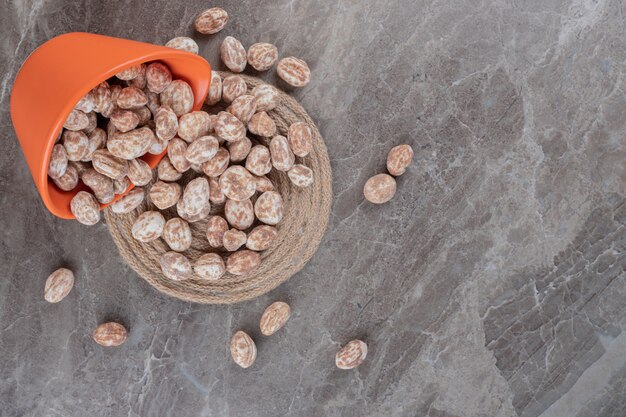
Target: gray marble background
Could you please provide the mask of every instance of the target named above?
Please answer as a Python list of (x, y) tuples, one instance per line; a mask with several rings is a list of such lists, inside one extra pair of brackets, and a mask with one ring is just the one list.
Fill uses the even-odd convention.
[[(626, 93), (626, 19), (622, 0), (396, 0), (160, 1), (1, 0), (0, 5), (0, 347), (0, 416), (506, 416), (581, 417), (626, 415)], [(232, 17), (226, 29), (213, 37), (196, 36), (201, 54), (219, 69), (217, 50), (222, 37), (233, 34), (246, 45), (259, 41), (275, 42), (281, 54), (303, 57), (312, 67), (313, 82), (293, 93), (317, 122), (329, 148), (333, 169), (334, 202), (329, 229), (317, 254), (304, 270), (267, 296), (231, 307), (192, 305), (158, 294), (121, 261), (103, 223), (92, 229), (51, 216), (41, 203), (11, 125), (8, 106), (13, 78), (26, 56), (46, 39), (70, 31), (87, 31), (162, 44), (174, 36), (191, 35), (194, 14), (212, 5), (222, 5)], [(382, 207), (364, 203), (361, 190), (366, 178), (384, 169), (384, 155), (393, 145), (409, 142), (416, 151), (415, 163), (400, 180), (396, 199)], [(56, 306), (45, 303), (41, 293), (48, 273), (67, 264), (77, 273), (76, 286), (68, 298)], [(265, 306), (278, 299), (289, 301), (295, 314), (287, 326), (272, 338), (261, 337), (256, 323)], [(231, 362), (227, 346), (233, 331), (248, 330), (258, 342), (258, 360), (252, 369), (241, 370)], [(118, 349), (102, 349), (88, 337), (93, 328), (105, 319), (121, 320), (130, 330), (129, 341)], [(342, 344), (358, 336), (370, 345), (367, 361), (354, 372), (334, 368), (334, 354)]]

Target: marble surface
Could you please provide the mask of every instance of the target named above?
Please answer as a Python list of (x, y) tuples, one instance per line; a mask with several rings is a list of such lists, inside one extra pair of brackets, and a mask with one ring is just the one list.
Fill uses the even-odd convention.
[[(462, 0), (334, 1), (274, 0), (220, 2), (11, 0), (0, 2), (0, 213), (0, 416), (469, 416), (616, 417), (626, 415), (626, 94), (626, 19), (622, 0)], [(307, 59), (314, 75), (310, 86), (293, 92), (320, 127), (332, 157), (334, 197), (330, 226), (317, 254), (302, 272), (266, 296), (231, 307), (192, 305), (158, 294), (122, 262), (103, 224), (90, 228), (52, 217), (41, 203), (11, 125), (8, 106), (13, 78), (26, 56), (42, 42), (66, 31), (86, 31), (163, 44), (173, 36), (190, 35), (195, 13), (217, 3), (229, 11), (232, 20), (224, 31), (212, 37), (196, 36), (201, 54), (218, 67), (218, 42), (231, 34), (247, 45), (259, 41), (275, 42), (281, 54)], [(361, 189), (367, 177), (384, 170), (384, 155), (393, 145), (409, 142), (416, 151), (415, 163), (401, 179), (395, 200), (380, 207), (364, 202)], [(52, 270), (66, 264), (76, 271), (76, 286), (67, 299), (55, 306), (42, 298), (44, 280)], [(261, 337), (257, 323), (263, 308), (274, 300), (288, 300), (295, 314), (287, 326), (272, 338)], [(238, 369), (230, 360), (227, 343), (239, 328), (248, 331), (258, 341), (258, 362), (249, 370)], [(120, 348), (102, 349), (88, 337), (98, 322), (117, 319), (129, 327), (129, 340)], [(334, 368), (334, 352), (353, 337), (369, 343), (367, 362), (352, 372)], [(273, 71), (264, 78), (275, 83)]]

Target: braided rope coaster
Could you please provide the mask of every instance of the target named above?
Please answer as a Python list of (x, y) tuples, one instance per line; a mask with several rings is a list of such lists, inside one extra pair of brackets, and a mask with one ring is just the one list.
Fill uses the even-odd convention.
[[(132, 238), (131, 229), (137, 217), (146, 210), (159, 210), (147, 199), (132, 213), (117, 215), (108, 208), (103, 211), (111, 235), (121, 255), (138, 274), (160, 292), (186, 301), (208, 304), (230, 304), (255, 298), (272, 290), (303, 268), (316, 251), (325, 232), (329, 217), (332, 199), (332, 174), (326, 146), (317, 128), (304, 109), (293, 98), (279, 90), (280, 95), (278, 107), (268, 113), (275, 123), (279, 134), (286, 136), (288, 128), (292, 123), (299, 121), (307, 123), (313, 132), (313, 150), (304, 158), (297, 157), (297, 161), (312, 169), (315, 181), (309, 188), (299, 188), (292, 184), (286, 173), (273, 170), (268, 176), (274, 184), (275, 190), (282, 195), (285, 205), (285, 216), (277, 226), (278, 234), (275, 246), (261, 253), (261, 265), (254, 271), (241, 277), (227, 273), (217, 281), (209, 281), (196, 278), (184, 281), (174, 281), (165, 277), (160, 269), (159, 257), (170, 249), (161, 238), (151, 243), (142, 243)], [(192, 248), (182, 253), (193, 262), (204, 253), (215, 252), (227, 257), (226, 251), (210, 247), (206, 238), (206, 219), (190, 224), (193, 236)], [(247, 83), (248, 91), (264, 82), (257, 78), (239, 74)], [(190, 169), (179, 182), (183, 186), (192, 179), (200, 175)], [(166, 220), (177, 216), (175, 207), (162, 211)], [(223, 214), (223, 204), (211, 206), (211, 214)], [(224, 77), (232, 74), (219, 73)], [(151, 183), (144, 188), (149, 189)]]

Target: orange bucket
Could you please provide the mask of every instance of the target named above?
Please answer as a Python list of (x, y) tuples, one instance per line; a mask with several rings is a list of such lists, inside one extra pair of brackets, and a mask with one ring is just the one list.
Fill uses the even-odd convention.
[[(32, 175), (43, 201), (50, 212), (59, 217), (69, 219), (74, 218), (70, 210), (70, 201), (77, 192), (87, 188), (82, 183), (70, 192), (61, 191), (47, 176), (49, 160), (52, 149), (66, 119), (77, 102), (94, 87), (125, 69), (149, 61), (161, 61), (169, 67), (175, 79), (181, 79), (189, 83), (194, 93), (194, 110), (200, 110), (209, 89), (211, 74), (211, 68), (207, 61), (198, 55), (166, 47), (128, 40), (86, 33), (69, 33), (51, 39), (32, 52), (22, 66), (16, 77), (11, 95), (10, 108), (13, 125)], [(165, 153), (158, 155), (147, 154), (142, 158), (154, 169)]]

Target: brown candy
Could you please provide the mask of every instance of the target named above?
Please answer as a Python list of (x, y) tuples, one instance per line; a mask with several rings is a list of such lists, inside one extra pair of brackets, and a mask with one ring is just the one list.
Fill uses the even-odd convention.
[(247, 156), (245, 167), (252, 173), (255, 175), (260, 176), (267, 174), (271, 171), (272, 167), (270, 151), (266, 146), (261, 145), (257, 145), (252, 148)]
[(246, 51), (240, 41), (231, 36), (227, 36), (223, 41), (220, 48), (220, 57), (222, 61), (232, 72), (239, 73), (245, 69), (247, 61)]
[(410, 145), (404, 144), (393, 147), (389, 152), (387, 159), (387, 169), (390, 174), (394, 176), (398, 176), (403, 174), (411, 163), (414, 155), (414, 153)]
[(51, 178), (56, 179), (62, 177), (65, 173), (68, 166), (68, 162), (67, 153), (63, 145), (57, 144), (53, 146), (49, 162), (48, 170), (48, 174)]
[(217, 104), (222, 98), (222, 80), (220, 76), (216, 71), (212, 71), (211, 75), (211, 79), (209, 91), (205, 100), (205, 103), (210, 106)]
[(125, 214), (130, 212), (139, 206), (143, 202), (144, 198), (144, 191), (140, 188), (135, 188), (127, 194), (112, 204), (110, 207), (113, 213), (120, 214)]
[(245, 137), (239, 141), (233, 142), (229, 142), (227, 146), (229, 151), (230, 157), (231, 162), (239, 162), (245, 160), (251, 150), (252, 144), (250, 138)]
[(364, 362), (368, 352), (367, 345), (360, 340), (352, 340), (341, 349), (336, 355), (335, 363), (338, 368), (346, 370), (355, 368)]
[(201, 12), (196, 18), (194, 24), (196, 31), (203, 34), (214, 34), (222, 30), (227, 23), (229, 18), (227, 12), (223, 9), (218, 7), (214, 7)]
[(100, 345), (106, 347), (114, 347), (122, 345), (127, 340), (127, 330), (121, 324), (113, 322), (110, 322), (99, 325), (92, 334), (94, 341)]
[(248, 235), (246, 243), (246, 247), (251, 250), (257, 251), (261, 251), (266, 250), (273, 246), (278, 236), (278, 232), (276, 228), (272, 226), (265, 225), (261, 225), (254, 228)]
[(178, 171), (182, 173), (186, 171), (190, 168), (190, 162), (186, 159), (187, 143), (179, 138), (175, 137), (175, 138), (171, 140), (168, 149), (168, 156), (172, 166)]
[(311, 81), (311, 73), (307, 63), (303, 60), (293, 57), (288, 57), (280, 60), (277, 66), (277, 72), (278, 76), (290, 85), (296, 87), (304, 87)]
[(212, 136), (202, 136), (193, 141), (187, 148), (185, 156), (188, 161), (193, 164), (201, 164), (213, 158), (217, 154), (219, 147), (219, 143), (218, 139)]
[(146, 127), (142, 127), (125, 133), (117, 133), (112, 136), (110, 136), (107, 142), (107, 148), (113, 155), (127, 160), (134, 159), (146, 154), (151, 145), (154, 138), (154, 134), (150, 128)]
[(186, 186), (182, 197), (185, 208), (186, 214), (193, 216), (198, 214), (205, 210), (207, 205), (210, 205), (209, 198), (209, 184), (207, 179), (203, 177), (197, 177), (189, 182)]
[(172, 81), (172, 75), (168, 67), (158, 62), (155, 62), (148, 65), (146, 69), (146, 81), (147, 87), (151, 92), (158, 93), (162, 93), (165, 89)]
[(256, 183), (254, 177), (248, 170), (241, 166), (233, 165), (225, 170), (223, 174), (220, 177), (220, 187), (223, 194), (230, 199), (238, 201), (242, 201), (248, 199), (254, 195), (256, 188)]
[(77, 186), (79, 179), (79, 174), (77, 169), (75, 165), (68, 164), (67, 168), (64, 174), (58, 178), (53, 178), (53, 182), (55, 183), (57, 187), (64, 191), (68, 191), (72, 190)]
[(244, 249), (233, 253), (228, 258), (226, 264), (226, 268), (228, 272), (234, 275), (245, 275), (255, 270), (260, 264), (260, 255), (256, 252)]
[(292, 168), (295, 162), (295, 157), (291, 149), (287, 140), (284, 136), (278, 135), (272, 138), (269, 145), (271, 156), (272, 164), (274, 168), (280, 171), (287, 171)]
[(179, 118), (178, 125), (178, 136), (182, 139), (188, 142), (192, 142), (199, 137), (207, 135), (211, 127), (209, 114), (203, 111), (195, 111), (190, 113), (185, 114)]
[(131, 130), (136, 128), (139, 124), (139, 117), (134, 111), (128, 110), (118, 109), (113, 111), (110, 117), (110, 120), (119, 132), (127, 132)]
[(148, 163), (140, 159), (133, 159), (128, 162), (128, 171), (127, 175), (130, 181), (136, 186), (143, 186), (148, 184), (152, 179), (152, 171)]
[(227, 199), (224, 208), (224, 214), (228, 222), (231, 226), (240, 230), (244, 230), (250, 227), (253, 223), (255, 219), (255, 214), (252, 202), (248, 199), (241, 201)]
[(147, 97), (143, 91), (135, 87), (124, 87), (119, 93), (116, 103), (120, 108), (125, 109), (133, 109), (141, 107), (148, 103)]
[(161, 105), (167, 105), (173, 110), (177, 117), (179, 117), (191, 111), (193, 106), (194, 100), (193, 90), (191, 88), (184, 80), (174, 80), (166, 87), (160, 95)]
[(214, 248), (220, 248), (223, 244), (223, 237), (225, 232), (229, 229), (227, 221), (223, 217), (215, 215), (210, 217), (207, 222), (206, 236), (210, 246)]
[(181, 50), (192, 53), (198, 54), (199, 50), (197, 43), (192, 39), (188, 37), (175, 37), (166, 43), (165, 46), (175, 49)]
[(260, 320), (260, 329), (263, 335), (268, 336), (272, 335), (283, 327), (289, 319), (291, 315), (291, 308), (287, 303), (278, 301), (273, 303), (265, 309)]
[(188, 223), (184, 220), (180, 218), (172, 218), (165, 223), (163, 234), (163, 238), (172, 250), (180, 252), (184, 251), (190, 248), (192, 243), (192, 234)]
[(235, 75), (224, 78), (222, 85), (222, 100), (227, 103), (231, 103), (233, 101), (238, 97), (245, 94), (247, 90), (246, 84), (242, 77)]
[(233, 101), (226, 111), (232, 114), (240, 120), (243, 124), (247, 124), (255, 113), (256, 111), (256, 98), (252, 95), (242, 95), (233, 100)]
[(309, 168), (303, 165), (299, 164), (295, 164), (288, 172), (288, 176), (293, 184), (299, 187), (308, 187), (313, 184), (313, 171)]
[(274, 45), (267, 43), (256, 43), (251, 45), (248, 51), (247, 56), (248, 63), (255, 69), (258, 71), (268, 71), (276, 61), (278, 57), (278, 50)]
[(223, 240), (223, 245), (226, 250), (231, 252), (235, 251), (245, 244), (247, 238), (245, 232), (235, 229), (230, 229), (224, 233)]
[(87, 185), (93, 192), (97, 200), (102, 204), (106, 204), (110, 202), (114, 199), (115, 195), (113, 181), (108, 177), (99, 173), (94, 168), (89, 168), (82, 174), (81, 179), (85, 185)]
[(84, 132), (78, 131), (74, 131), (64, 130), (62, 137), (63, 145), (65, 148), (68, 161), (79, 161), (87, 155), (89, 151), (89, 140), (87, 136)]
[[(278, 105), (279, 99), (279, 94), (278, 90), (274, 87), (268, 84), (262, 84), (253, 88), (251, 94), (255, 96), (256, 100), (257, 107), (257, 111), (269, 111), (274, 109)], [(244, 91), (241, 95), (245, 93), (245, 89)]]
[(177, 181), (182, 177), (182, 173), (176, 170), (174, 166), (172, 165), (170, 160), (168, 156), (165, 156), (159, 163), (157, 167), (157, 175), (160, 180), (167, 181)]
[(157, 239), (162, 235), (165, 224), (165, 220), (162, 214), (157, 211), (147, 211), (139, 215), (133, 224), (131, 231), (133, 237), (137, 240), (144, 243), (152, 242)]
[(157, 208), (163, 210), (176, 205), (181, 196), (181, 186), (176, 183), (168, 183), (161, 181), (157, 181), (150, 187), (149, 195), (152, 202)]
[(163, 254), (160, 259), (160, 263), (162, 271), (167, 278), (177, 281), (187, 280), (193, 277), (193, 272), (191, 263), (188, 258), (177, 252), (171, 251)]
[(62, 128), (73, 131), (79, 131), (87, 128), (89, 124), (89, 120), (87, 115), (83, 112), (79, 110), (73, 109), (68, 116)]
[(246, 131), (245, 125), (233, 115), (223, 111), (218, 113), (215, 125), (213, 127), (216, 134), (223, 139), (229, 142), (239, 141), (245, 137)]
[(89, 225), (94, 225), (99, 222), (100, 218), (99, 205), (95, 197), (91, 194), (84, 191), (80, 191), (71, 199), (70, 208), (72, 213), (76, 218), (76, 220), (82, 224)]
[(72, 271), (65, 268), (60, 268), (50, 274), (45, 283), (44, 294), (44, 299), (50, 303), (58, 303), (67, 296), (73, 287), (74, 283), (74, 275)]
[(284, 204), (281, 195), (274, 191), (268, 191), (261, 194), (256, 201), (254, 207), (254, 212), (259, 220), (264, 223), (271, 225), (276, 225), (281, 221), (284, 215)]
[(99, 149), (92, 154), (92, 164), (94, 169), (98, 172), (114, 180), (120, 180), (127, 175), (129, 168), (127, 160), (114, 156), (106, 149)]
[(238, 331), (233, 336), (231, 340), (230, 349), (233, 360), (236, 364), (245, 369), (251, 367), (255, 360), (257, 353), (256, 345), (249, 335), (242, 331)]
[(197, 259), (193, 266), (195, 272), (200, 278), (208, 280), (216, 280), (223, 276), (226, 268), (223, 260), (218, 254), (214, 253), (206, 253)]
[(276, 126), (273, 120), (264, 110), (253, 115), (248, 123), (248, 130), (252, 133), (259, 136), (266, 137), (273, 137), (276, 133)]
[(156, 110), (155, 119), (156, 136), (160, 139), (169, 141), (175, 136), (178, 130), (178, 119), (176, 115), (173, 111), (169, 106), (165, 105), (166, 106), (161, 106)]
[(366, 199), (371, 202), (377, 204), (381, 204), (387, 202), (392, 199), (396, 191), (396, 182), (394, 178), (387, 174), (379, 174), (372, 177), (365, 183), (363, 192)]
[(305, 122), (296, 122), (289, 127), (288, 134), (288, 141), (291, 149), (294, 154), (301, 157), (307, 156), (310, 152), (312, 148), (312, 132), (310, 127)]

